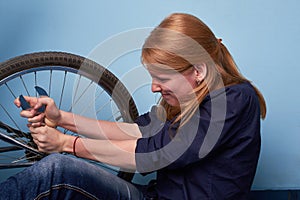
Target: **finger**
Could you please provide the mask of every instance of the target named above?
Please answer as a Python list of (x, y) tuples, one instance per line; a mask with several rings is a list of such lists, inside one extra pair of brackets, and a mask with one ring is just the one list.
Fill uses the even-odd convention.
[(33, 141), (36, 143), (35, 141), (39, 141), (38, 140), (37, 134), (36, 134), (32, 132), (31, 131), (31, 136)]
[(34, 128), (41, 127), (41, 126), (45, 126), (45, 123), (41, 122), (36, 122), (38, 123), (32, 123), (28, 124), (28, 127), (30, 127), (30, 126)]
[(38, 141), (38, 134), (36, 134), (32, 132), (31, 131), (31, 135), (33, 142), (37, 144), (36, 141)]
[(36, 127), (32, 126), (32, 123), (29, 127), (29, 129), (31, 133), (32, 137), (37, 137), (38, 134), (40, 134), (44, 133), (43, 128), (43, 126), (40, 126)]
[(20, 113), (21, 117), (27, 118), (31, 118), (35, 116), (38, 112), (37, 111), (33, 109), (28, 109), (30, 110), (22, 110)]
[(40, 138), (40, 134), (32, 132), (31, 131), (31, 136), (34, 143), (38, 145), (40, 145), (41, 141)]
[[(28, 124), (27, 125), (27, 126), (29, 129), (30, 130), (30, 128), (35, 128), (43, 126), (45, 126), (45, 124), (41, 123), (30, 123)], [(30, 131), (31, 133), (32, 134), (37, 134), (35, 129)]]
[[(31, 107), (34, 107), (35, 106), (37, 102), (37, 98), (35, 97), (23, 96), (26, 101), (28, 102)], [(18, 107), (22, 106), (21, 105), (21, 101), (20, 101), (19, 97), (14, 100), (14, 104)]]
[(30, 124), (28, 124), (28, 127), (30, 132), (33, 138), (34, 136), (35, 133), (36, 135), (36, 131), (37, 127), (34, 127)]
[(37, 137), (40, 137), (47, 134), (47, 131), (48, 127), (46, 126), (40, 126), (36, 127), (34, 126), (30, 126), (29, 129), (32, 134), (37, 134)]
[(35, 138), (33, 138), (33, 142), (37, 145), (39, 145), (39, 141)]
[(40, 146), (43, 146), (39, 141), (35, 139), (35, 140), (32, 141), (37, 145), (37, 150), (40, 152), (45, 152), (43, 148)]
[(43, 97), (38, 98), (36, 105), (35, 104), (34, 109), (38, 110), (40, 108), (44, 105), (46, 105), (46, 106), (53, 102), (54, 101), (50, 98), (46, 96), (41, 96)]
[(21, 101), (20, 103), (19, 97), (14, 100), (14, 104), (19, 108), (21, 105)]
[(50, 98), (46, 97), (48, 96), (43, 96), (39, 98), (38, 99), (38, 100), (35, 106), (34, 105), (34, 109), (38, 112), (45, 112), (45, 109), (53, 106), (55, 107), (54, 101)]
[(45, 118), (44, 121), (46, 125), (52, 128), (56, 128), (57, 127), (57, 123), (56, 123), (52, 121), (47, 118)]
[(44, 122), (45, 114), (44, 113), (40, 113), (40, 114), (35, 115), (32, 117), (28, 118), (28, 122), (30, 123), (43, 122)]
[(44, 104), (39, 101), (38, 101), (33, 108), (35, 110), (38, 112), (38, 111)]
[(46, 149), (44, 148), (46, 147), (42, 147), (40, 143), (38, 146), (38, 151), (44, 153), (48, 153)]
[(38, 100), (38, 98), (36, 97), (27, 96), (23, 96), (25, 100), (29, 103), (31, 107), (34, 107), (36, 104)]

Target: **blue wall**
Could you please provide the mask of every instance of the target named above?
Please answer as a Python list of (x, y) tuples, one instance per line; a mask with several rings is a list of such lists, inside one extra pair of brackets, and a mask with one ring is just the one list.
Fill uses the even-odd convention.
[[(298, 62), (300, 55), (299, 45), (300, 41), (300, 1), (294, 0), (279, 1), (269, 0), (262, 1), (258, 0), (245, 1), (237, 0), (213, 0), (209, 1), (199, 0), (180, 1), (182, 0), (163, 1), (159, 0), (145, 1), (134, 0), (130, 1), (76, 0), (11, 0), (7, 1), (1, 0), (0, 5), (0, 62), (12, 57), (26, 53), (52, 50), (69, 52), (93, 58), (111, 69), (117, 76), (123, 80), (133, 94), (141, 113), (145, 112), (155, 101), (157, 97), (151, 94), (149, 88), (149, 78), (140, 66), (139, 48), (149, 29), (155, 26), (166, 16), (173, 12), (186, 12), (196, 15), (209, 25), (218, 37), (222, 38), (225, 45), (229, 48), (242, 72), (258, 86), (266, 97), (268, 108), (268, 114), (266, 120), (262, 122), (262, 150), (259, 164), (253, 187), (254, 190), (275, 189), (300, 189), (300, 183), (300, 108), (299, 104), (300, 100), (299, 83), (300, 70)], [(131, 76), (140, 77), (139, 88), (135, 88)], [(113, 55), (109, 60), (104, 53), (99, 57), (99, 52), (106, 52)], [(147, 97), (145, 101), (141, 96)], [(122, 51), (121, 47), (127, 48)]]

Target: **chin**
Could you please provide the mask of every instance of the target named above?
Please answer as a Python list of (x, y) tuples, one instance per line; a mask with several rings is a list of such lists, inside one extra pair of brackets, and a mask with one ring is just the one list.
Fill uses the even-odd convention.
[(176, 100), (166, 100), (166, 102), (170, 105), (174, 107), (176, 107), (180, 106), (179, 102)]

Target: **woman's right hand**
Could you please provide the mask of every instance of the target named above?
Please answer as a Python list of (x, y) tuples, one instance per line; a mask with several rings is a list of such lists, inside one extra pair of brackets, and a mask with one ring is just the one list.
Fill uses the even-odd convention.
[[(48, 97), (44, 96), (40, 97), (41, 98), (24, 96), (25, 100), (30, 104), (31, 108), (26, 110), (21, 111), (21, 113), (20, 113), (22, 117), (28, 118), (28, 122), (30, 123), (30, 126), (36, 127), (41, 126), (45, 124), (48, 126), (52, 127), (56, 127), (61, 119), (61, 115), (60, 111), (55, 104), (54, 100)], [(14, 102), (17, 107), (21, 107), (21, 102), (17, 97)], [(45, 106), (45, 110), (42, 114), (39, 110), (44, 104)]]

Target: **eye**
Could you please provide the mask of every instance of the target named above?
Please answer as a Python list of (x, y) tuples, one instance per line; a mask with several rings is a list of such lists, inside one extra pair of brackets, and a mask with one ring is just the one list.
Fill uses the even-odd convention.
[(158, 81), (164, 83), (170, 80), (167, 78), (158, 78)]
[(165, 83), (171, 80), (173, 78), (168, 74), (164, 74), (152, 73), (150, 74), (151, 76), (153, 81), (159, 83)]
[(158, 77), (152, 77), (153, 81), (156, 82), (160, 83), (164, 83), (170, 80), (170, 78)]

